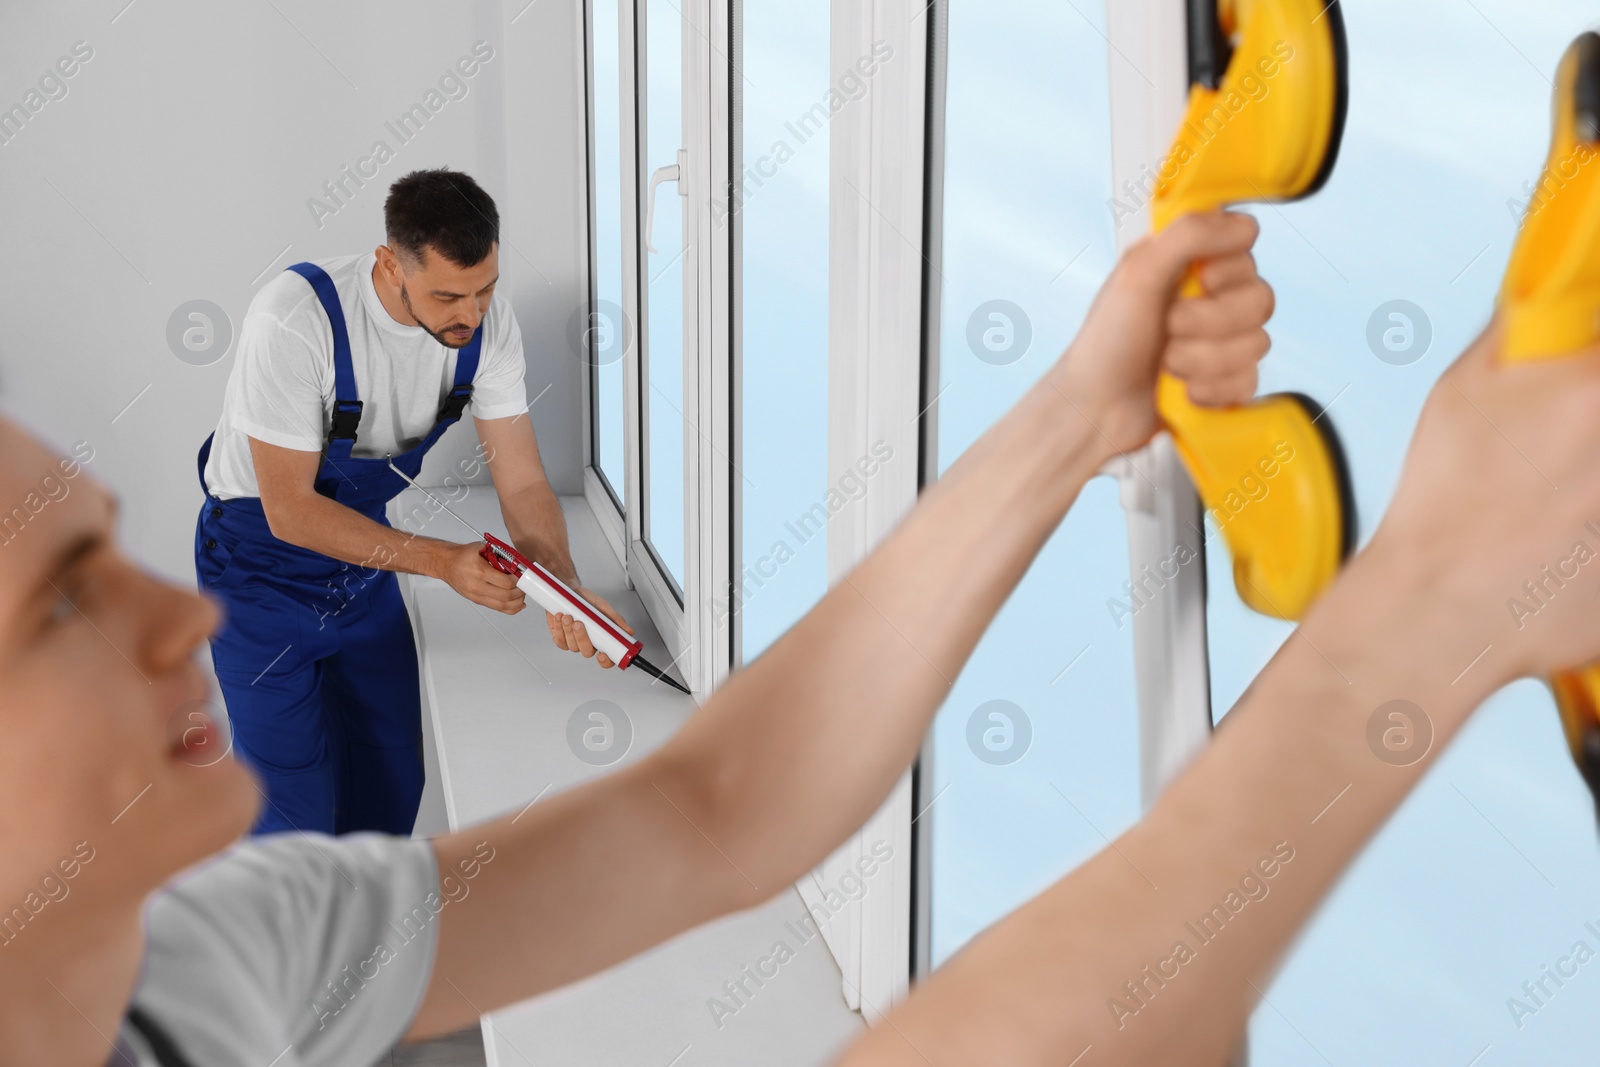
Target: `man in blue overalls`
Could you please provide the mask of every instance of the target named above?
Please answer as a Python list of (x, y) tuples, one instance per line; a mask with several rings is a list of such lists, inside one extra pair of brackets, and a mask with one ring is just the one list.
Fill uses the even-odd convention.
[[(436, 576), (478, 604), (512, 615), (523, 608), (522, 591), (478, 555), (481, 543), (456, 544), (392, 529), (385, 505), (406, 486), (388, 464), (415, 478), (426, 454), (469, 405), (511, 541), (632, 632), (607, 602), (581, 587), (573, 566), (561, 508), (545, 477), (527, 410), (521, 335), (507, 299), (494, 293), (498, 274), (498, 212), (492, 199), (465, 173), (417, 171), (395, 182), (385, 204), (386, 244), (370, 254), (293, 265), (256, 294), (244, 320), (220, 421), (198, 454), (204, 500), (195, 532), (198, 583), (223, 601), (228, 619), (211, 646), (238, 753), (257, 770), (268, 797), (255, 830), (411, 832), (422, 791), (419, 679), (415, 645), (395, 572)], [(612, 666), (570, 616), (546, 615), (554, 643)], [(473, 458), (457, 473), (471, 477), (480, 461)]]

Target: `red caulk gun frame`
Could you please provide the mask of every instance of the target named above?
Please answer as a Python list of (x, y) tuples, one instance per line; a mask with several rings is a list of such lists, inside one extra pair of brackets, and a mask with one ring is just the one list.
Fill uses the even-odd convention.
[(687, 694), (689, 690), (640, 655), (644, 643), (631, 638), (567, 585), (538, 563), (527, 558), (505, 541), (487, 532), (480, 533), (445, 504), (393, 464), (392, 459), (387, 464), (406, 484), (424, 494), (459, 523), (486, 542), (479, 553), (495, 569), (516, 579), (517, 587), (551, 614), (569, 614), (584, 627), (595, 649), (607, 655), (622, 670), (634, 664), (656, 678)]

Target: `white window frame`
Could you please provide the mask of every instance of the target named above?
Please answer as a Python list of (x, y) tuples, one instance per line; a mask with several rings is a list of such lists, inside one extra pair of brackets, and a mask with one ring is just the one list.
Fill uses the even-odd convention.
[[(626, 472), (623, 485), (609, 488), (599, 469), (600, 459), (597, 448), (598, 422), (596, 415), (595, 368), (591, 351), (584, 354), (584, 372), (580, 376), (583, 422), (582, 445), (584, 495), (617, 559), (625, 568), (626, 552), (625, 506), (613, 496), (613, 489), (627, 499)], [(594, 310), (598, 298), (595, 157), (596, 135), (594, 49), (610, 45), (595, 39), (593, 0), (584, 0), (579, 43), (584, 58), (586, 146), (586, 199), (588, 274), (587, 310)], [(631, 60), (628, 49), (631, 30), (621, 26), (618, 62), (623, 84), (618, 86), (621, 106), (621, 140), (622, 232), (634, 232), (637, 227), (628, 210), (638, 195), (629, 177), (633, 168), (629, 119), (626, 111), (631, 85)], [(633, 342), (624, 353), (624, 374), (637, 346), (637, 331), (629, 328)], [(625, 415), (624, 471), (627, 465), (626, 419)], [(619, 9), (625, 7), (630, 0), (619, 0)]]
[[(870, 553), (917, 501), (920, 465), (919, 413), (922, 407), (924, 168), (927, 88), (928, 6), (925, 0), (864, 0), (831, 5), (830, 64), (834, 83), (880, 40), (894, 48), (894, 61), (878, 67), (870, 93), (832, 118), (830, 130), (829, 235), (829, 401), (828, 468), (838, 477), (881, 440), (902, 460), (885, 467), (872, 492), (845, 506), (828, 524), (827, 570), (830, 587)], [(798, 888), (809, 906), (821, 903), (821, 885), (831, 884), (881, 840), (893, 849), (892, 859), (878, 867), (871, 891), (847, 906), (823, 930), (842, 971), (845, 1002), (874, 1024), (906, 996), (910, 978), (912, 857), (911, 771), (899, 780), (885, 804)]]
[[(871, 552), (915, 503), (921, 486), (937, 476), (938, 289), (926, 264), (941, 251), (943, 44), (947, 0), (862, 0), (833, 4), (829, 48), (834, 79), (886, 39), (898, 61), (881, 66), (870, 93), (830, 122), (828, 468), (840, 474), (882, 440), (908, 461), (891, 465), (871, 493), (847, 505), (829, 525), (827, 570), (830, 587)], [(685, 434), (686, 565), (684, 603), (642, 542), (642, 351), (648, 325), (638, 313), (642, 241), (635, 239), (624, 254), (624, 310), (636, 327), (624, 370), (625, 510), (620, 513), (595, 468), (591, 373), (584, 374), (584, 495), (695, 694), (709, 694), (736, 661), (739, 625), (716, 626), (718, 600), (736, 610), (731, 579), (738, 572), (738, 490), (735, 472), (739, 452), (737, 214), (719, 232), (712, 207), (713, 188), (730, 197), (736, 146), (732, 98), (738, 0), (682, 0), (686, 177), (684, 237), (696, 245), (685, 260), (684, 410), (699, 431)], [(822, 931), (842, 971), (845, 1002), (874, 1023), (907, 996), (913, 972), (927, 969), (927, 900), (913, 910), (913, 893), (929, 879), (926, 822), (913, 849), (914, 795), (915, 768), (902, 777), (881, 809), (797, 887), (808, 905), (880, 840), (894, 849), (868, 894), (846, 906)], [(1141, 793), (1146, 806), (1207, 741), (1211, 727), (1203, 568), (1186, 568), (1171, 592), (1134, 620), (1141, 744)], [(1107, 0), (1114, 187), (1161, 160), (1187, 98), (1185, 0)], [(1201, 521), (1199, 501), (1165, 434), (1140, 453), (1112, 464), (1128, 516), (1131, 570), (1159, 561)], [(625, 0), (621, 27), (623, 232), (640, 235), (645, 164), (638, 152), (635, 82), (644, 71), (634, 43), (645, 0)], [(1148, 213), (1121, 229), (1122, 245), (1148, 231)], [(593, 70), (589, 70), (590, 142), (593, 138)], [(592, 10), (585, 4), (585, 27), (592, 38)]]
[[(1206, 609), (1206, 530), (1201, 501), (1166, 432), (1138, 453), (1113, 463), (1129, 525), (1130, 570), (1135, 581), (1146, 566), (1156, 567), (1181, 541), (1199, 553), (1198, 566), (1184, 567), (1162, 596), (1133, 618), (1140, 730), (1142, 799), (1146, 810), (1210, 740), (1213, 728)], [(1185, 113), (1189, 90), (1186, 0), (1107, 0), (1107, 23), (1111, 78), (1113, 187), (1118, 190), (1160, 168)], [(1119, 251), (1150, 232), (1149, 197), (1144, 197), (1137, 215), (1119, 230)], [(1231, 1061), (1232, 1067), (1248, 1067), (1249, 1053), (1246, 1035)]]
[[(1199, 498), (1166, 432), (1140, 452), (1113, 462), (1108, 469), (1119, 478), (1121, 500), (1128, 518), (1131, 578), (1136, 582), (1146, 566), (1155, 567), (1182, 542), (1201, 555), (1200, 566), (1184, 567), (1163, 595), (1134, 617), (1133, 624), (1141, 745), (1141, 796), (1146, 809), (1208, 741), (1212, 728), (1205, 606), (1205, 527)], [(1111, 0), (1106, 4), (1110, 75), (1113, 187), (1121, 195), (1125, 182), (1137, 183), (1159, 169), (1184, 114), (1188, 94), (1186, 0)], [(1118, 229), (1119, 252), (1150, 232), (1149, 197), (1141, 197), (1138, 214)]]
[[(706, 694), (727, 675), (732, 650), (727, 627), (717, 628), (714, 606), (732, 574), (730, 360), (728, 290), (730, 240), (727, 233), (714, 233), (711, 190), (728, 179), (727, 60), (711, 41), (727, 40), (727, 0), (686, 0), (677, 5), (683, 21), (682, 60), (683, 169), (676, 185), (661, 184), (656, 211), (683, 211), (684, 257), (683, 361), (685, 574), (681, 600), (674, 581), (644, 541), (645, 485), (648, 461), (644, 395), (648, 354), (648, 312), (640, 299), (648, 262), (642, 229), (649, 176), (638, 146), (648, 104), (637, 89), (648, 81), (641, 47), (647, 0), (624, 0), (619, 6), (619, 55), (621, 115), (622, 233), (634, 235), (623, 250), (623, 312), (632, 325), (633, 343), (624, 355), (624, 509), (619, 511), (596, 466), (592, 369), (583, 377), (584, 494), (667, 649), (668, 656), (695, 694)], [(588, 188), (593, 199), (593, 71), (587, 60), (593, 25), (592, 5), (584, 4), (590, 170)], [(591, 251), (591, 296), (596, 291)], [(588, 222), (593, 249), (593, 210)]]
[[(1133, 630), (1140, 731), (1141, 798), (1146, 809), (1209, 739), (1212, 727), (1205, 619), (1204, 565), (1185, 569), (1165, 596), (1135, 617)], [(1157, 169), (1180, 122), (1188, 94), (1186, 8), (1185, 0), (1106, 0), (1106, 16), (1110, 79), (1113, 188), (1141, 179), (1145, 165)], [(1145, 567), (1166, 559), (1180, 539), (1202, 554), (1204, 529), (1200, 503), (1168, 435), (1163, 433), (1139, 452), (1112, 462), (1105, 472), (1117, 477), (1128, 522), (1130, 572), (1135, 579)], [(925, 240), (929, 258), (936, 263), (941, 255), (944, 79), (948, 0), (935, 0), (930, 13), (932, 24), (927, 165), (929, 214)], [(937, 416), (939, 292), (934, 271), (927, 284), (923, 481), (938, 477)], [(917, 827), (916, 913), (905, 917), (916, 949), (911, 963), (919, 979), (929, 973), (931, 904), (925, 893), (931, 879), (930, 817)], [(1148, 206), (1118, 230), (1119, 252), (1150, 231)], [(931, 736), (919, 764), (919, 773), (932, 768)], [(918, 790), (914, 800), (920, 812), (933, 800)]]
[(737, 405), (734, 330), (736, 303), (734, 267), (735, 227), (716, 225), (715, 192), (721, 190), (725, 199), (731, 190), (733, 125), (731, 87), (733, 82), (734, 30), (730, 0), (682, 0), (686, 24), (685, 64), (692, 55), (696, 108), (695, 135), (688, 158), (692, 174), (704, 175), (689, 198), (689, 221), (703, 254), (696, 257), (698, 273), (696, 317), (701, 344), (692, 388), (699, 432), (693, 452), (696, 463), (685, 512), (691, 518), (686, 576), (696, 595), (686, 603), (686, 627), (696, 651), (692, 689), (708, 692), (725, 681), (733, 664), (737, 625), (718, 625), (719, 602), (731, 605), (738, 546), (734, 533), (737, 441)]

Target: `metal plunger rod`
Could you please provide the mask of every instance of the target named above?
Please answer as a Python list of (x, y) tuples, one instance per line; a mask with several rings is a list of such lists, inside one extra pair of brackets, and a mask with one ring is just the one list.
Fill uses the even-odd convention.
[(417, 490), (426, 496), (465, 528), (472, 532), (475, 538), (482, 538), (482, 533), (458, 515), (443, 502), (436, 497), (393, 464), (392, 459), (386, 457), (387, 466), (412, 488)]

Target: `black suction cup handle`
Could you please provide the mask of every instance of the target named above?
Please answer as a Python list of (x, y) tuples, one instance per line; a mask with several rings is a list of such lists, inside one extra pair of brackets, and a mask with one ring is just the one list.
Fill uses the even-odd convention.
[(1597, 807), (1597, 821), (1600, 821), (1600, 725), (1589, 724), (1584, 727), (1577, 761), (1580, 772), (1595, 798)]
[(1591, 144), (1600, 142), (1600, 34), (1586, 32), (1578, 37), (1574, 43), (1577, 54), (1578, 68), (1574, 84), (1575, 124), (1575, 136), (1578, 141)]
[(1217, 0), (1188, 0), (1188, 52), (1189, 82), (1215, 91), (1219, 87), (1233, 54), (1232, 44), (1219, 19)]

